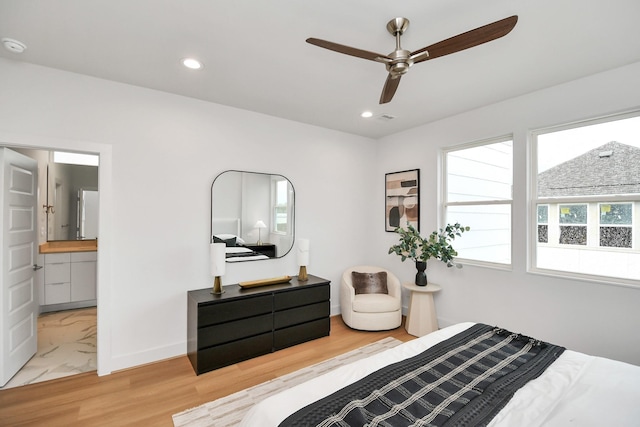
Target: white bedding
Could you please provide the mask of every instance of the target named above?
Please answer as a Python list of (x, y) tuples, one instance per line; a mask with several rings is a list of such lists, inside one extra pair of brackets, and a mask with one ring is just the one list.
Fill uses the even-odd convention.
[[(586, 427), (594, 426), (640, 427), (640, 367), (624, 363), (567, 350), (542, 375), (519, 390), (488, 426), (494, 427), (575, 426)], [(252, 427), (275, 427), (289, 415), (301, 408), (360, 379), (384, 366), (415, 355), (440, 342), (470, 327), (474, 323), (461, 323), (438, 331), (368, 358), (343, 367), (270, 397), (253, 407), (243, 419), (241, 426)]]

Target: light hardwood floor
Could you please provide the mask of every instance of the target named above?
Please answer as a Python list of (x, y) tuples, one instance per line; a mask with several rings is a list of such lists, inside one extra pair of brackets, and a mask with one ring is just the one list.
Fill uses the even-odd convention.
[(191, 408), (338, 355), (389, 336), (405, 341), (413, 339), (402, 326), (396, 330), (377, 332), (365, 332), (352, 330), (343, 323), (340, 316), (333, 316), (331, 320), (331, 335), (326, 337), (196, 376), (187, 357), (183, 356), (98, 377), (94, 371), (61, 379), (0, 391), (0, 426), (173, 426), (172, 414)]

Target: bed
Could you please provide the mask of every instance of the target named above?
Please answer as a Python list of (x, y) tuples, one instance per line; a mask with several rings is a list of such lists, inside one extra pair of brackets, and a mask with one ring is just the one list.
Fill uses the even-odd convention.
[[(536, 426), (614, 426), (619, 427), (640, 425), (640, 367), (603, 358), (591, 356), (520, 336), (532, 346), (541, 345), (551, 362), (524, 384), (512, 392), (501, 390), (503, 401), (489, 418), (483, 415), (480, 421), (458, 417), (459, 423), (454, 422), (456, 415), (445, 414), (448, 424), (440, 422), (442, 418), (424, 423), (398, 422), (396, 418), (384, 418), (401, 411), (388, 409), (402, 404), (389, 404), (386, 415), (378, 415), (381, 424), (373, 422), (369, 425), (442, 425)], [(462, 323), (442, 329), (361, 361), (343, 367), (270, 397), (250, 409), (242, 421), (241, 426), (266, 427), (297, 425), (358, 425), (345, 421), (327, 420), (323, 423), (307, 423), (304, 416), (325, 418), (330, 414), (321, 412), (334, 405), (337, 409), (346, 395), (362, 396), (362, 385), (381, 372), (398, 371), (401, 362), (422, 357), (426, 350), (443, 352), (449, 344), (465, 334), (470, 337), (477, 330), (491, 326), (472, 323)], [(462, 384), (460, 389), (477, 392), (477, 384)], [(442, 401), (446, 401), (448, 394), (440, 389), (433, 389)], [(501, 366), (510, 366), (521, 354), (506, 364), (499, 360), (494, 362)], [(341, 415), (345, 408), (354, 406), (353, 401), (334, 414)], [(388, 398), (378, 389), (377, 394), (383, 402)], [(501, 386), (496, 386), (491, 393), (496, 394)], [(370, 408), (366, 407), (360, 413), (367, 414)], [(457, 363), (450, 368), (457, 369)]]
[(261, 253), (255, 251), (245, 246), (245, 242), (240, 236), (240, 219), (236, 218), (225, 218), (221, 219), (214, 219), (212, 223), (212, 242), (217, 243), (226, 243), (226, 262), (233, 262), (252, 261), (254, 260), (269, 259), (269, 257)]
[(270, 259), (267, 255), (257, 252), (244, 246), (244, 243), (237, 243), (236, 246), (226, 246), (226, 262), (237, 262), (257, 260), (266, 259)]

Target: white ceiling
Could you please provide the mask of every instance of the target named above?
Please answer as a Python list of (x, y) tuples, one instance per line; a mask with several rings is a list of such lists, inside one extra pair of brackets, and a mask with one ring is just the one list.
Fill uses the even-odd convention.
[[(0, 36), (20, 40), (28, 46), (22, 55), (0, 48), (3, 57), (154, 89), (365, 136), (377, 138), (471, 109), (640, 60), (640, 1), (636, 0), (348, 0), (0, 0)], [(386, 55), (395, 49), (394, 39), (384, 28), (389, 20), (400, 15), (412, 21), (401, 42), (404, 48), (412, 51), (511, 15), (520, 16), (515, 29), (505, 37), (471, 49), (415, 65), (403, 79), (392, 102), (381, 106), (377, 103), (387, 74), (384, 65), (326, 50), (306, 43), (305, 38), (315, 37)], [(205, 64), (201, 71), (188, 70), (181, 65), (180, 58), (195, 56)], [(375, 116), (364, 120), (358, 115), (368, 108)], [(396, 117), (390, 121), (379, 118), (382, 114)]]

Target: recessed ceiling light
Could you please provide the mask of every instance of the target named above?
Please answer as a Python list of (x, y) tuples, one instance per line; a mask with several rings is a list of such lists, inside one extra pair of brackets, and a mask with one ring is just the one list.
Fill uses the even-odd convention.
[(363, 111), (365, 112), (361, 113), (361, 117), (365, 118), (369, 118), (373, 116), (373, 113), (370, 111)]
[(5, 48), (11, 52), (16, 53), (20, 53), (24, 52), (25, 49), (26, 51), (26, 45), (23, 43), (17, 40), (8, 38), (2, 38), (2, 42)]
[(195, 59), (191, 58), (186, 58), (182, 60), (183, 65), (188, 68), (193, 69), (198, 69), (202, 68), (202, 63), (199, 61)]

